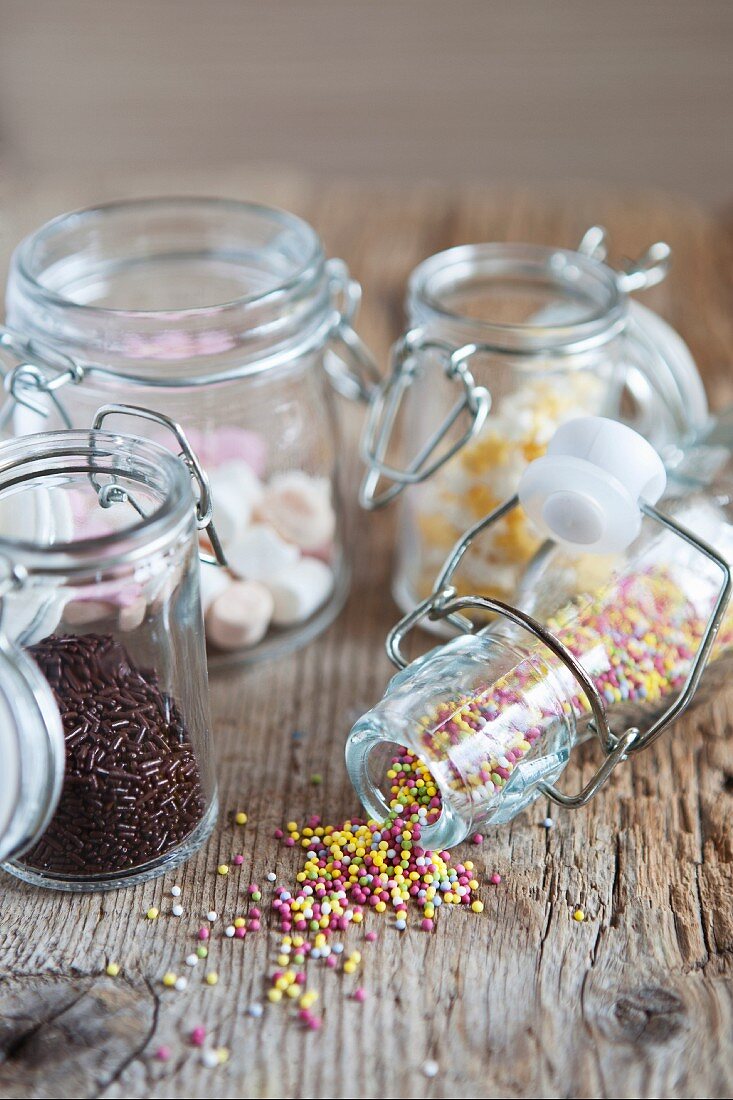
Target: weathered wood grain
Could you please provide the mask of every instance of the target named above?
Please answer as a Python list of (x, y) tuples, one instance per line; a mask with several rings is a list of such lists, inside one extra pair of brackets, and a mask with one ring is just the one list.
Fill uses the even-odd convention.
[[(730, 704), (723, 695), (697, 710), (622, 770), (588, 809), (555, 814), (554, 829), (542, 829), (545, 805), (487, 836), (485, 845), (470, 851), (485, 882), (495, 868), (504, 876), (500, 886), (484, 886), (485, 914), (453, 913), (430, 936), (413, 930), (400, 937), (384, 924), (377, 943), (364, 949), (365, 1007), (343, 998), (338, 977), (320, 974), (325, 1031), (305, 1035), (276, 1009), (257, 1022), (243, 1014), (249, 1002), (260, 999), (276, 936), (264, 933), (241, 942), (212, 937), (210, 960), (221, 976), (216, 988), (203, 986), (199, 967), (184, 994), (163, 990), (158, 979), (167, 968), (180, 971), (201, 916), (210, 907), (231, 916), (239, 909), (242, 885), (274, 868), (285, 881), (295, 858), (271, 838), (274, 826), (313, 811), (335, 820), (357, 809), (342, 764), (344, 737), (355, 716), (379, 697), (390, 671), (381, 642), (396, 613), (388, 592), (393, 515), (353, 518), (355, 587), (340, 621), (315, 644), (277, 663), (214, 677), (212, 689), (223, 813), (211, 843), (179, 875), (187, 914), (178, 921), (169, 914), (171, 878), (117, 894), (71, 897), (31, 890), (4, 876), (0, 928), (0, 1095), (7, 1097), (267, 1097), (731, 1096), (733, 1091), (733, 759)], [(306, 180), (260, 178), (244, 172), (215, 178), (91, 179), (23, 189), (6, 180), (3, 235), (9, 240), (57, 210), (122, 193), (214, 191), (278, 202), (308, 217), (323, 232), (329, 252), (344, 256), (365, 286), (362, 331), (382, 357), (402, 324), (401, 301), (406, 276), (417, 261), (440, 247), (481, 238), (573, 243), (593, 220), (608, 225), (616, 255), (632, 255), (660, 236), (676, 249), (673, 275), (647, 299), (678, 327), (701, 363), (715, 406), (733, 400), (730, 243), (724, 227), (684, 200), (649, 193), (614, 195), (585, 191), (541, 197), (525, 191), (447, 193), (429, 187), (376, 191), (350, 186), (315, 187)], [(198, 1023), (233, 1054), (226, 1068), (207, 1071), (186, 1042), (186, 1033)], [(564, 779), (568, 787), (587, 781), (596, 762), (590, 745), (581, 752)], [(218, 877), (214, 867), (243, 846), (246, 859), (241, 876)], [(230, 811), (245, 806), (251, 819), (245, 831), (232, 829)], [(425, 1058), (437, 1058), (441, 1070), (431, 1082), (420, 1072)], [(164, 1065), (152, 1057), (159, 1044), (170, 1044), (174, 1056)], [(351, 443), (343, 454), (352, 488), (356, 477)], [(111, 958), (124, 969), (114, 982), (102, 973)], [(358, 414), (345, 409), (349, 440), (358, 426)], [(162, 909), (157, 923), (142, 918), (151, 903)], [(578, 903), (588, 915), (583, 925), (571, 920)], [(320, 787), (309, 783), (313, 771), (325, 777)], [(298, 745), (290, 737), (296, 727), (306, 735)]]

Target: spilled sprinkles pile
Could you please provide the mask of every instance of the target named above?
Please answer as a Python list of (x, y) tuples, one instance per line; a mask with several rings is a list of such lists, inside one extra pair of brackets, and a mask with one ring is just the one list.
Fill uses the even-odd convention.
[[(317, 994), (304, 988), (307, 976), (301, 968), (307, 960), (325, 959), (325, 965), (334, 970), (344, 945), (330, 942), (334, 932), (345, 932), (351, 924), (362, 924), (366, 910), (394, 914), (394, 928), (405, 931), (411, 904), (421, 912), (420, 928), (432, 932), (437, 909), (444, 905), (463, 905), (480, 914), (484, 904), (475, 896), (479, 883), (473, 876), (473, 862), (452, 864), (450, 853), (425, 850), (419, 843), (423, 829), (434, 822), (440, 814), (441, 802), (437, 787), (425, 766), (407, 750), (393, 756), (387, 776), (391, 781), (390, 812), (384, 822), (348, 820), (342, 826), (322, 825), (320, 818), (314, 815), (300, 831), (295, 821), (287, 824), (287, 834), (278, 828), (275, 835), (291, 848), (298, 844), (305, 850), (305, 862), (296, 876), (296, 890), (278, 889), (273, 904), (283, 934), (276, 969), (267, 996), (272, 1004), (289, 999), (297, 1002), (300, 1019), (314, 1031), (321, 1027), (321, 1018), (312, 1011)], [(341, 965), (345, 974), (353, 974), (361, 962), (360, 951), (352, 951)], [(366, 993), (359, 987), (352, 996), (362, 1003)], [(365, 938), (373, 942), (377, 934), (368, 932)]]

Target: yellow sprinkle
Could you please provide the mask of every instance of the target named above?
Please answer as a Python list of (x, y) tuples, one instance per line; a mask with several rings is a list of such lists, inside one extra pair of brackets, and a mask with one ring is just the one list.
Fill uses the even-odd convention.
[(238, 825), (244, 825), (248, 822), (248, 817), (246, 813), (240, 811), (235, 814), (235, 823)]
[(233, 922), (235, 928), (244, 927), (246, 923), (245, 918), (241, 917), (236, 917)]
[(111, 977), (117, 977), (120, 971), (120, 966), (114, 962), (109, 962), (106, 968), (106, 974)]
[(347, 960), (344, 964), (343, 969), (345, 973), (349, 974), (354, 973), (357, 967), (357, 964), (351, 960)]
[(150, 920), (154, 920), (158, 918), (159, 914), (159, 910), (155, 907), (152, 907), (147, 910), (146, 914), (146, 918)]
[(228, 1049), (224, 1047), (216, 1049), (216, 1054), (220, 1065), (221, 1064), (225, 1064), (229, 1059), (230, 1054)]
[(168, 972), (164, 974), (162, 980), (162, 984), (166, 987), (172, 987), (176, 984), (177, 977), (174, 973)]
[(218, 974), (214, 971), (208, 972), (205, 977), (205, 980), (208, 985), (213, 986), (218, 983)]
[(297, 998), (300, 994), (300, 987), (296, 985), (290, 985), (286, 991), (286, 995), (291, 999)]
[(573, 919), (578, 922), (584, 921), (585, 917), (583, 910), (577, 908), (573, 914)]
[(317, 991), (309, 991), (302, 994), (298, 1005), (303, 1009), (309, 1009), (314, 1004), (318, 997)]
[(279, 1003), (282, 999), (282, 993), (280, 989), (276, 988), (270, 988), (267, 993), (268, 1000), (273, 1003)]
[(217, 873), (220, 875), (227, 875), (229, 872), (229, 866), (225, 864), (220, 864), (217, 868)]
[(471, 908), (473, 912), (478, 913), (482, 912), (484, 909), (484, 904), (480, 900), (476, 900), (471, 903)]
[(289, 962), (289, 955), (282, 954), (277, 957), (277, 962), (279, 966), (286, 966)]
[(298, 826), (296, 821), (288, 822), (286, 827), (289, 832), (297, 831)]

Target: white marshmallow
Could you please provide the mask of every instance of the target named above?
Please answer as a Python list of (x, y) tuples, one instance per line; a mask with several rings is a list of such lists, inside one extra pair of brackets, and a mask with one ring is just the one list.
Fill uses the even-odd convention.
[(262, 483), (247, 462), (232, 460), (213, 470), (209, 476), (213, 505), (213, 520), (219, 537), (225, 548), (234, 543), (251, 521), (254, 509), (262, 499), (264, 491)]
[(201, 605), (205, 613), (214, 599), (224, 591), (232, 582), (232, 577), (225, 568), (202, 561), (200, 568), (200, 585)]
[(273, 621), (276, 625), (287, 626), (303, 621), (312, 615), (327, 599), (333, 587), (333, 575), (331, 569), (320, 560), (313, 558), (302, 558), (298, 563), (267, 583), (274, 600)]
[(233, 581), (212, 601), (205, 618), (206, 631), (208, 640), (221, 650), (233, 650), (254, 645), (263, 638), (270, 624), (274, 603), (272, 595), (265, 586), (255, 581)]
[(282, 537), (298, 546), (305, 551), (314, 551), (323, 547), (333, 539), (335, 528), (335, 515), (330, 496), (330, 484), (327, 478), (314, 478), (302, 471), (291, 471), (273, 477), (265, 491), (264, 496), (256, 511), (257, 518), (270, 523)]
[(232, 571), (240, 577), (249, 580), (266, 581), (298, 563), (300, 556), (298, 548), (285, 541), (269, 526), (262, 524), (254, 524), (242, 533), (237, 540), (227, 551), (227, 560)]

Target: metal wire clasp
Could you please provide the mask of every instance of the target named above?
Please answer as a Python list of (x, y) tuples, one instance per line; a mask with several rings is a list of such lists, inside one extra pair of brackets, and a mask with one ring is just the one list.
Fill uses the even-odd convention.
[(731, 597), (733, 585), (730, 566), (715, 549), (684, 526), (646, 502), (639, 501), (640, 510), (650, 519), (671, 532), (712, 561), (722, 573), (723, 580), (705, 629), (680, 692), (656, 720), (644, 732), (632, 727), (617, 736), (609, 726), (604, 699), (585, 668), (558, 637), (526, 612), (498, 600), (476, 596), (458, 597), (451, 581), (462, 559), (476, 538), (519, 505), (519, 497), (514, 495), (469, 529), (456, 543), (446, 559), (437, 577), (431, 594), (392, 628), (386, 639), (386, 650), (391, 661), (400, 669), (409, 664), (401, 649), (405, 637), (424, 618), (446, 620), (463, 633), (476, 633), (476, 625), (461, 612), (469, 610), (484, 610), (500, 615), (537, 638), (572, 673), (588, 701), (592, 716), (591, 724), (604, 754), (603, 762), (587, 785), (578, 794), (568, 795), (549, 784), (541, 784), (541, 790), (554, 802), (569, 808), (577, 808), (586, 804), (605, 783), (617, 765), (631, 754), (647, 747), (689, 706), (704, 672)]
[[(361, 454), (367, 469), (360, 488), (359, 499), (365, 509), (374, 510), (387, 504), (409, 485), (424, 481), (439, 469), (482, 429), (491, 406), (489, 390), (476, 384), (469, 367), (470, 360), (484, 349), (473, 343), (456, 348), (446, 342), (427, 337), (420, 329), (414, 329), (405, 334), (393, 347), (390, 372), (373, 396), (361, 444)], [(401, 470), (385, 462), (396, 419), (403, 399), (429, 359), (430, 352), (436, 353), (447, 380), (458, 382), (462, 392), (456, 404), (406, 467)], [(462, 436), (436, 455), (438, 448), (464, 411), (469, 415), (468, 425)], [(379, 493), (378, 487), (382, 478), (392, 482), (388, 487)]]
[(381, 380), (380, 373), (369, 349), (353, 328), (353, 324), (361, 302), (361, 285), (351, 277), (343, 260), (333, 258), (326, 261), (330, 294), (334, 305), (334, 319), (329, 341), (330, 345), (324, 358), (324, 367), (335, 390), (347, 399), (369, 403)]
[[(180, 457), (187, 467), (196, 486), (196, 511), (198, 528), (206, 533), (214, 552), (213, 555), (200, 554), (201, 561), (222, 566), (227, 566), (226, 557), (213, 521), (213, 504), (209, 480), (196, 454), (181, 427), (177, 422), (161, 413), (139, 406), (112, 403), (100, 407), (96, 412), (92, 427), (93, 431), (99, 430), (107, 417), (116, 414), (137, 417), (162, 425), (174, 435), (181, 449)], [(135, 502), (130, 498), (129, 502), (136, 508)]]
[(60, 389), (71, 383), (78, 384), (82, 380), (84, 372), (81, 365), (62, 352), (41, 349), (36, 342), (26, 342), (9, 330), (0, 330), (0, 365), (3, 358), (2, 352), (6, 351), (18, 362), (4, 373), (3, 386), (8, 397), (0, 413), (0, 430), (4, 429), (17, 404), (24, 407), (46, 420), (52, 411), (38, 398), (44, 394), (52, 403), (66, 428), (72, 428), (72, 421), (57, 393)]

